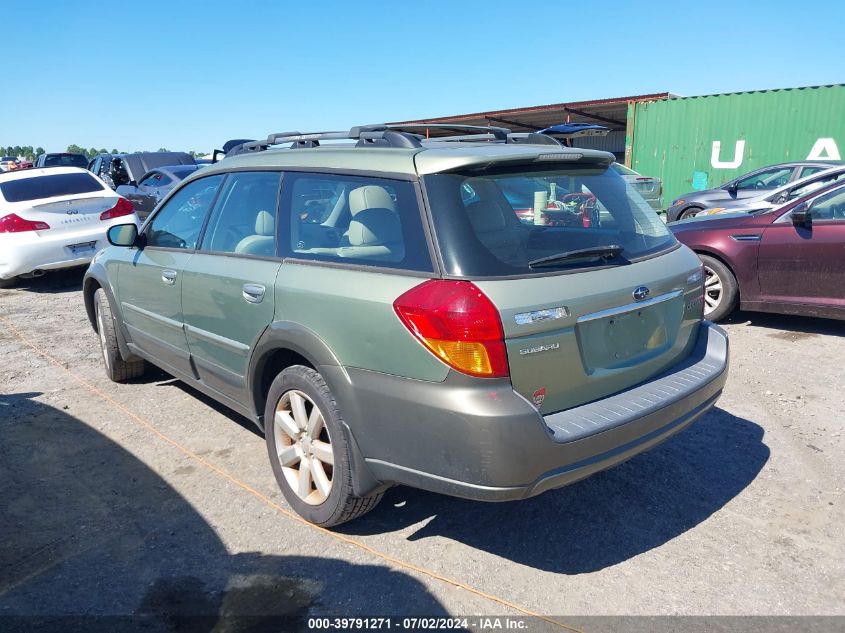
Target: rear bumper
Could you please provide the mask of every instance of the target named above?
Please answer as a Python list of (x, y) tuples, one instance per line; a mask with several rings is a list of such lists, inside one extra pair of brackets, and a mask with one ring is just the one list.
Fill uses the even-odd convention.
[(443, 383), (429, 383), (358, 370), (349, 370), (346, 383), (353, 391), (338, 398), (371, 479), (385, 483), (399, 483), (450, 495), (480, 500), (499, 501), (526, 498), (576, 481), (624, 461), (656, 445), (690, 425), (716, 403), (728, 375), (728, 339), (719, 326), (703, 322), (695, 348), (684, 361), (647, 382), (604, 399), (543, 418), (536, 408), (514, 391), (507, 380), (475, 380), (453, 374)]
[[(0, 279), (6, 279), (30, 273), (36, 270), (49, 270), (86, 265), (91, 261), (95, 253), (108, 245), (106, 234), (109, 227), (115, 224), (137, 221), (136, 216), (127, 216), (108, 221), (99, 222), (96, 226), (77, 231), (65, 231), (52, 233), (51, 230), (4, 234), (0, 238)], [(72, 250), (69, 246), (81, 244), (94, 241), (93, 247), (81, 252)]]

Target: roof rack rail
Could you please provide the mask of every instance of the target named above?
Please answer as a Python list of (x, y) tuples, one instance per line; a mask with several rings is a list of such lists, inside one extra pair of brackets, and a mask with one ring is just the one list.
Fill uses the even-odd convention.
[[(379, 130), (393, 130), (397, 131), (406, 130), (428, 130), (432, 129), (437, 130), (449, 130), (457, 132), (462, 131), (477, 135), (486, 134), (492, 134), (496, 140), (506, 141), (508, 135), (512, 132), (508, 128), (492, 126), (481, 126), (447, 122), (433, 124), (417, 123), (383, 124), (379, 125), (361, 126), (360, 129)], [(353, 128), (354, 131), (359, 128)]]
[(319, 147), (322, 140), (358, 140), (357, 147), (386, 147), (419, 148), (421, 136), (390, 129), (384, 125), (355, 126), (348, 131), (327, 131), (303, 133), (298, 131), (283, 132), (270, 134), (265, 140), (245, 143), (240, 151), (244, 153), (266, 151), (270, 146), (291, 143), (290, 149), (308, 148)]

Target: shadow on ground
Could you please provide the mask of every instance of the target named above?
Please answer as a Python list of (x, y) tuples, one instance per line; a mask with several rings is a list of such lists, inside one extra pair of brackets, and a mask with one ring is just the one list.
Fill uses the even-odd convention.
[(14, 286), (4, 292), (29, 292), (49, 294), (54, 294), (68, 292), (77, 292), (82, 290), (82, 282), (87, 266), (46, 272), (42, 277), (24, 278), (19, 278)]
[(307, 631), (307, 617), (317, 615), (427, 614), (446, 615), (444, 607), (417, 581), (408, 575), (375, 565), (358, 565), (332, 558), (295, 556), (266, 556), (256, 553), (230, 555), (212, 528), (197, 511), (165, 481), (127, 451), (77, 419), (38, 400), (39, 393), (0, 395), (0, 596), (0, 630), (108, 631), (133, 630), (140, 625), (144, 631)]
[(845, 336), (845, 323), (840, 320), (812, 317), (753, 312), (736, 312), (727, 320), (727, 324), (736, 325), (744, 325), (794, 333), (800, 337), (804, 335), (816, 335)]
[(346, 534), (362, 535), (394, 531), (425, 522), (408, 540), (415, 540), (438, 535), (529, 567), (565, 574), (578, 574), (598, 571), (651, 550), (695, 527), (731, 500), (755, 479), (769, 457), (769, 448), (762, 442), (764, 431), (758, 425), (717, 408), (683, 432), (662, 445), (619, 466), (572, 485), (525, 501), (494, 504), (466, 501), (402, 487), (391, 489), (379, 507), (362, 518), (339, 529)]

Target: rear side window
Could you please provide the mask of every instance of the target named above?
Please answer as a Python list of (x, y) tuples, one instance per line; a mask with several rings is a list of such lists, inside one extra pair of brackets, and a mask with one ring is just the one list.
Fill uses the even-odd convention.
[(0, 191), (7, 202), (23, 202), (61, 196), (65, 196), (95, 192), (106, 189), (98, 180), (88, 173), (64, 173), (60, 174), (37, 176), (12, 180), (0, 184)]
[(275, 226), (277, 200), (281, 175), (279, 172), (234, 172), (229, 174), (211, 216), (201, 247), (205, 251), (260, 256), (272, 256), (276, 255)]
[(289, 226), (284, 243), (285, 255), (298, 258), (431, 272), (433, 268), (414, 185), (410, 182), (371, 177), (294, 173), (285, 175), (282, 197), (282, 216)]
[(202, 227), (218, 188), (223, 179), (223, 175), (215, 175), (190, 182), (175, 193), (153, 217), (146, 229), (147, 246), (195, 250)]
[[(604, 265), (624, 265), (633, 260), (658, 254), (676, 246), (675, 238), (639, 193), (614, 170), (596, 165), (583, 164), (561, 169), (535, 171), (517, 166), (481, 174), (442, 174), (423, 177), (436, 236), (447, 274), (464, 277), (497, 277), (536, 275), (558, 270), (584, 269)], [(617, 253), (609, 259), (598, 255), (596, 251)]]

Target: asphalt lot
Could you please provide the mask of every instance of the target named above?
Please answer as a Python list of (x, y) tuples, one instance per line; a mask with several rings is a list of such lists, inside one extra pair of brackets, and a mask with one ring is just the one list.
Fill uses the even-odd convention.
[(51, 274), (0, 295), (0, 615), (170, 614), (158, 622), (166, 630), (184, 616), (243, 614), (289, 618), (284, 630), (295, 630), (313, 615), (443, 615), (539, 613), (570, 624), (587, 615), (845, 615), (845, 518), (843, 440), (845, 413), (845, 322), (742, 313), (727, 325), (732, 343), (732, 372), (717, 410), (655, 450), (582, 482), (521, 503), (482, 504), (396, 487), (374, 512), (331, 533), (302, 524), (291, 515), (273, 479), (262, 439), (252, 424), (155, 369), (131, 384), (112, 384), (104, 376), (97, 340), (87, 321), (81, 299), (81, 271)]

